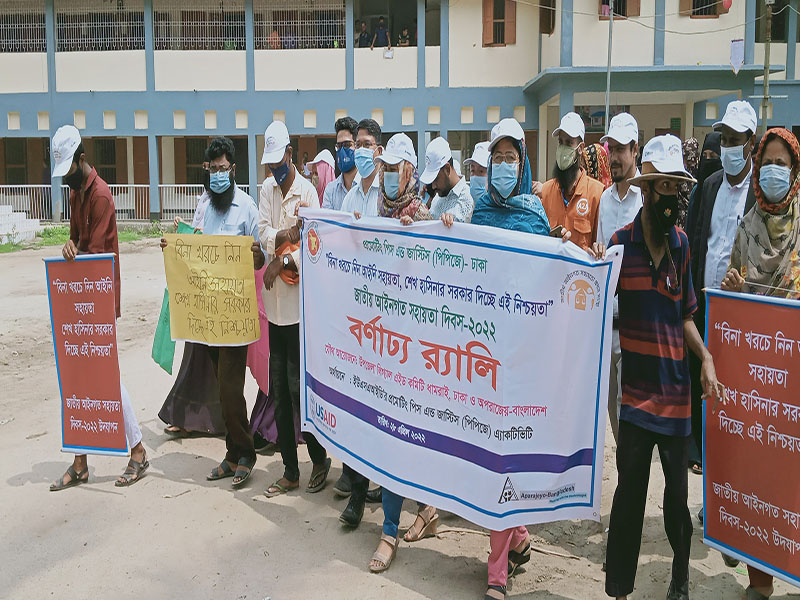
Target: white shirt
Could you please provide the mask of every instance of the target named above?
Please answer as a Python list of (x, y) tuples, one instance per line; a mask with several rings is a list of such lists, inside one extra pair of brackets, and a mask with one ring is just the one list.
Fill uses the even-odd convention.
[(206, 209), (210, 201), (210, 196), (208, 192), (204, 190), (204, 192), (197, 199), (197, 204), (192, 223), (192, 227), (196, 229), (204, 227), (203, 226)]
[(380, 193), (380, 182), (379, 175), (376, 174), (366, 194), (363, 191), (363, 186), (361, 180), (357, 185), (353, 185), (342, 202), (341, 211), (350, 213), (357, 212), (363, 217), (375, 217), (379, 216), (378, 209), (378, 204)]
[[(340, 174), (335, 180), (328, 183), (324, 191), (323, 196), (322, 209), (341, 210), (344, 199), (349, 190), (345, 187), (343, 174)], [(361, 179), (357, 171), (352, 183), (351, 188), (359, 184)]]
[(713, 209), (710, 227), (704, 275), (704, 287), (719, 289), (729, 266), (732, 248), (738, 226), (743, 216), (752, 174), (752, 166), (750, 171), (743, 181), (732, 187), (728, 180), (727, 175), (723, 174), (722, 183), (718, 191)]
[[(296, 225), (295, 208), (299, 201), (312, 208), (320, 208), (318, 194), (314, 186), (295, 169), (294, 181), (285, 198), (281, 189), (272, 176), (264, 181), (260, 191), (258, 229), (260, 240), (265, 253), (267, 264), (273, 260), (276, 254), (275, 242), (278, 232)], [(262, 294), (266, 316), (270, 323), (281, 326), (299, 324), (299, 285), (288, 285), (279, 275), (270, 291), (262, 287)], [(300, 266), (300, 253), (299, 249), (291, 253), (295, 265)]]
[(439, 219), (445, 213), (452, 214), (456, 222), (469, 223), (474, 209), (474, 201), (464, 178), (462, 177), (458, 182), (444, 198), (440, 197), (438, 194), (433, 198), (430, 209), (430, 213), (434, 219)]

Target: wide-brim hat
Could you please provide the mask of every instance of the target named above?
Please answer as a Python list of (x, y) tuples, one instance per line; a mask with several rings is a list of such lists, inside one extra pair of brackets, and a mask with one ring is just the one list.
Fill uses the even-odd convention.
[(697, 183), (697, 181), (689, 175), (684, 172), (669, 172), (665, 173), (660, 171), (651, 163), (642, 163), (641, 174), (628, 180), (628, 184), (638, 187), (640, 183), (657, 179), (671, 179), (680, 182)]

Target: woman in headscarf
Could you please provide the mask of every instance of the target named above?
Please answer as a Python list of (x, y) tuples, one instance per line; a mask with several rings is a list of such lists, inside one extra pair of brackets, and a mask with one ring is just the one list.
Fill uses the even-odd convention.
[(312, 173), (312, 180), (317, 190), (321, 204), (326, 186), (335, 179), (335, 164), (333, 156), (328, 149), (323, 149), (312, 161), (308, 163)]
[[(691, 136), (682, 143), (683, 158), (685, 167), (692, 177), (696, 179), (700, 161), (699, 144), (698, 140)], [(679, 213), (676, 225), (683, 229), (685, 229), (690, 198), (693, 189), (693, 184), (686, 182), (682, 182), (678, 187)]]
[(589, 176), (603, 184), (604, 189), (610, 187), (612, 183), (609, 160), (607, 152), (604, 146), (598, 143), (585, 146), (583, 153), (583, 158), (586, 169)]
[[(795, 136), (785, 128), (769, 129), (761, 142), (754, 162), (753, 185), (757, 203), (743, 218), (738, 228), (732, 251), (730, 267), (721, 285), (722, 290), (750, 293), (800, 300), (800, 209), (798, 198), (800, 187), (800, 146)], [(773, 577), (748, 565), (750, 584), (746, 591), (746, 600), (766, 600), (773, 592)]]

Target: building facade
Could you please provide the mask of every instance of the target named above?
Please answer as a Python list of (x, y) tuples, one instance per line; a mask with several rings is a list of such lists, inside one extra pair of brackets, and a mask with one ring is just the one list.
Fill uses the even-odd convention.
[[(202, 154), (210, 136), (228, 135), (237, 147), (237, 181), (256, 195), (255, 186), (266, 176), (260, 162), (264, 129), (275, 118), (287, 122), (298, 162), (334, 145), (334, 119), (344, 115), (376, 118), (387, 134), (407, 131), (423, 154), (425, 143), (440, 133), (448, 137), (458, 157), (463, 160), (499, 119), (512, 116), (523, 124), (533, 171), (544, 180), (553, 164), (551, 134), (563, 112), (578, 109), (587, 123), (587, 142), (599, 139), (603, 132), (610, 1), (614, 2), (611, 96), (613, 110), (629, 109), (639, 120), (643, 140), (665, 131), (702, 137), (732, 97), (746, 98), (758, 106), (764, 55), (762, 2), (733, 0), (729, 8), (710, 0), (383, 0), (194, 0), (190, 4), (177, 0), (3, 0), (0, 13), (0, 204), (10, 186), (52, 186), (53, 192), (31, 216), (56, 219), (65, 215), (59, 181), (49, 178), (49, 138), (60, 125), (72, 123), (81, 130), (90, 162), (127, 199), (118, 201), (123, 218), (166, 218), (187, 210), (176, 198), (201, 181)], [(773, 28), (770, 122), (792, 128), (800, 123), (790, 108), (800, 93), (796, 77), (798, 0), (777, 0)], [(359, 47), (362, 21), (371, 39), (383, 15), (393, 49)], [(731, 40), (743, 40), (744, 63), (736, 75), (731, 67)], [(398, 45), (403, 29), (408, 29), (408, 45)]]

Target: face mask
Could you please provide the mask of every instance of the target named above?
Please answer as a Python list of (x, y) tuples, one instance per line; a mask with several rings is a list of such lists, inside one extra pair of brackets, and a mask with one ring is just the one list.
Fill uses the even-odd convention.
[(289, 162), (287, 161), (275, 167), (269, 167), (274, 177), (277, 184), (282, 185), (286, 180), (289, 174)]
[(367, 148), (360, 148), (355, 150), (354, 155), (355, 164), (361, 177), (364, 178), (369, 177), (375, 169), (374, 158), (374, 151)]
[(656, 221), (664, 234), (668, 233), (675, 224), (679, 215), (678, 207), (679, 203), (677, 194), (669, 195), (662, 195), (653, 190), (655, 199), (652, 205), (652, 213)]
[(63, 177), (63, 182), (67, 184), (72, 190), (79, 191), (82, 185), (83, 173), (79, 162), (78, 167), (74, 173)]
[(505, 199), (511, 196), (517, 184), (518, 169), (516, 164), (505, 163), (492, 164), (491, 184), (501, 197)]
[(384, 192), (387, 197), (392, 200), (396, 199), (399, 193), (399, 172), (384, 172), (383, 181)]
[(767, 201), (772, 204), (777, 204), (783, 201), (790, 189), (790, 179), (791, 171), (788, 167), (772, 164), (761, 166), (759, 177), (759, 184)]
[(709, 177), (709, 176), (722, 168), (722, 164), (720, 159), (710, 159), (702, 158), (700, 162), (697, 178), (702, 181)]
[(723, 168), (726, 174), (733, 176), (739, 175), (744, 169), (749, 157), (749, 152), (747, 156), (744, 155), (744, 145), (740, 146), (732, 147), (721, 147), (721, 160)]
[(210, 190), (218, 194), (225, 192), (231, 185), (230, 173), (221, 171), (216, 173), (211, 173), (210, 178)]
[(571, 167), (577, 160), (577, 148), (573, 148), (569, 146), (558, 144), (556, 155), (556, 162), (560, 171), (565, 171)]
[(474, 175), (470, 177), (470, 192), (474, 200), (475, 200), (485, 192), (487, 188), (487, 176), (482, 176)]
[(337, 164), (341, 172), (345, 173), (351, 171), (355, 166), (355, 152), (353, 148), (349, 148), (341, 147), (337, 152)]

